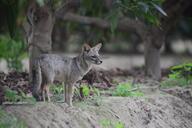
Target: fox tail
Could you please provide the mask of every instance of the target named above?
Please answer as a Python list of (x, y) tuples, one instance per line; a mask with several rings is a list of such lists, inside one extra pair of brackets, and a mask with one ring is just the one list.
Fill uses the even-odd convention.
[(38, 59), (35, 64), (34, 66), (33, 64), (32, 71), (32, 94), (34, 98), (38, 101), (42, 100), (41, 99), (40, 94), (41, 89), (40, 91), (42, 82), (42, 76), (41, 69)]

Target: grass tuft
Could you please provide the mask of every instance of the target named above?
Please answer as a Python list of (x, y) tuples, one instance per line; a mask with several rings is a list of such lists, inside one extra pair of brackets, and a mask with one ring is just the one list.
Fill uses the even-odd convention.
[(139, 91), (132, 91), (133, 85), (129, 83), (125, 83), (127, 84), (121, 84), (117, 86), (117, 87), (112, 93), (113, 96), (119, 96), (126, 97), (130, 96), (133, 97), (140, 97), (145, 95)]

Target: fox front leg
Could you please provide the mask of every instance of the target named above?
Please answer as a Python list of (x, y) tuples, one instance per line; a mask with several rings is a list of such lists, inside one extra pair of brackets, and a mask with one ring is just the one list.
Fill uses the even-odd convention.
[(65, 84), (65, 91), (64, 89), (65, 93), (64, 91), (65, 95), (65, 102), (67, 102), (68, 98), (68, 84)]
[(47, 101), (45, 99), (45, 90), (42, 91), (43, 102)]
[(68, 87), (68, 98), (67, 96), (68, 100), (67, 98), (67, 104), (70, 106), (72, 106), (73, 92), (73, 84), (69, 84)]
[(48, 101), (48, 102), (52, 101), (50, 99), (50, 95), (49, 88), (50, 90), (50, 86), (49, 83), (46, 87), (46, 93)]

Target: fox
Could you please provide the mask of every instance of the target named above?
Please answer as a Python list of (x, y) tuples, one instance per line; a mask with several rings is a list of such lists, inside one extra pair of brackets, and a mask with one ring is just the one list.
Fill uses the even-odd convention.
[(49, 93), (50, 87), (53, 83), (54, 79), (65, 83), (64, 94), (65, 92), (65, 102), (70, 106), (72, 106), (73, 88), (74, 85), (77, 81), (82, 79), (84, 75), (86, 75), (90, 70), (94, 64), (99, 65), (103, 62), (99, 54), (99, 51), (102, 46), (102, 44), (100, 43), (93, 47), (87, 44), (84, 44), (81, 51), (79, 55), (75, 57), (66, 57), (55, 54), (42, 54), (37, 57), (32, 67), (32, 94), (34, 98), (38, 101), (44, 101), (47, 99), (49, 103), (50, 101), (50, 95)]

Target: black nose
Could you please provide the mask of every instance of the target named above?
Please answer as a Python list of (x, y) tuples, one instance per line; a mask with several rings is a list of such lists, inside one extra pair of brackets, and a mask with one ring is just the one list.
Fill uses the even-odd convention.
[(102, 61), (99, 62), (102, 63)]

